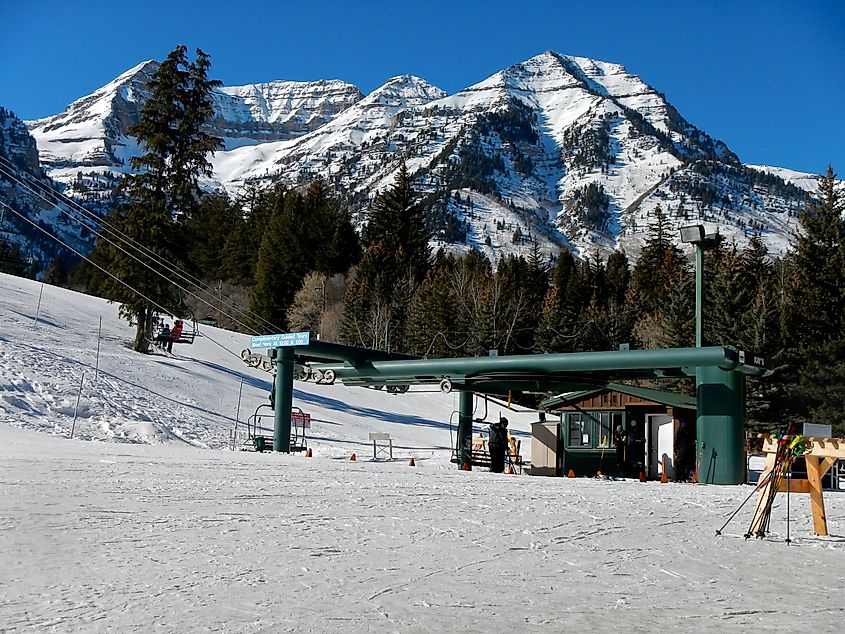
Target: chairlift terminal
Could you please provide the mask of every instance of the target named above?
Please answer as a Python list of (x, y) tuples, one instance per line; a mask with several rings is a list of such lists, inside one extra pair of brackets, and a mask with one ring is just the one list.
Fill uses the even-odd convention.
[(698, 377), (696, 422), (698, 443), (697, 462), (709, 467), (713, 484), (735, 484), (745, 481), (744, 438), (745, 376), (765, 376), (768, 372), (760, 359), (729, 346), (645, 350), (638, 350), (429, 359), (314, 340), (306, 333), (285, 333), (284, 337), (258, 341), (284, 342), (269, 349), (269, 357), (276, 362), (273, 451), (291, 452), (291, 412), (294, 375), (320, 383), (332, 383), (338, 380), (349, 386), (385, 388), (400, 392), (412, 385), (437, 385), (444, 391), (457, 391), (459, 395), (458, 430), (455, 450), (459, 466), (471, 460), (471, 437), (474, 395), (511, 396), (518, 400), (524, 393), (549, 394), (590, 389), (625, 380)]

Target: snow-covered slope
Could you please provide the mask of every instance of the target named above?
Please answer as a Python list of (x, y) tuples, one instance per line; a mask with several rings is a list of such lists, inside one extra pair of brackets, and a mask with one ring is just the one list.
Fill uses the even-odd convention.
[[(787, 168), (761, 165), (747, 165), (751, 168), (780, 178), (784, 181), (812, 194), (818, 193), (820, 174), (816, 174), (798, 171)], [(845, 194), (845, 180), (841, 179), (837, 179), (837, 184), (840, 190)]]
[[(583, 255), (622, 247), (635, 257), (658, 204), (675, 227), (697, 221), (742, 244), (756, 231), (775, 253), (784, 251), (807, 192), (773, 173), (744, 166), (728, 147), (686, 121), (662, 94), (619, 64), (546, 52), (503, 70), (451, 96), (417, 77), (394, 77), (364, 99), (356, 87), (340, 81), (278, 82), (216, 89), (213, 128), (226, 144), (213, 158), (214, 176), (208, 184), (237, 191), (249, 184), (265, 185), (281, 181), (293, 186), (321, 177), (333, 185), (363, 224), (375, 193), (390, 184), (401, 162), (405, 162), (441, 224), (435, 238), (453, 249), (481, 248), (495, 261), (501, 254), (524, 251), (535, 240), (548, 254), (567, 244)], [(80, 172), (125, 172), (127, 157), (138, 150), (126, 133), (146, 95), (145, 85), (157, 62), (144, 62), (93, 94), (73, 103), (64, 114), (29, 123), (49, 172), (76, 193), (77, 182), (90, 192), (96, 179), (80, 178)]]
[[(117, 316), (117, 307), (100, 299), (45, 285), (39, 310), (40, 283), (0, 273), (0, 419), (1, 423), (68, 437), (77, 411), (74, 437), (87, 440), (135, 443), (173, 443), (218, 449), (229, 447), (236, 419), (242, 423), (268, 398), (271, 375), (245, 366), (238, 353), (249, 344), (247, 336), (205, 326), (193, 345), (175, 345), (173, 355), (141, 355), (129, 349), (134, 330)], [(360, 457), (372, 456), (369, 431), (390, 432), (396, 457), (423, 459), (427, 463), (449, 469), (456, 397), (433, 390), (396, 395), (369, 389), (295, 382), (294, 404), (312, 415), (314, 422), (308, 441), (318, 455), (344, 457), (355, 451)], [(535, 412), (508, 411), (511, 428), (529, 453), (529, 423), (537, 419)], [(102, 316), (102, 336), (97, 363), (97, 333)], [(506, 408), (492, 405), (488, 414), (493, 418)], [(78, 412), (75, 404), (82, 385)]]

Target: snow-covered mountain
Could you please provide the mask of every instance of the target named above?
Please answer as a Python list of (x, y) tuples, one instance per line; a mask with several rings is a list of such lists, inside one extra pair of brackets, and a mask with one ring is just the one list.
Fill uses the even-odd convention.
[[(53, 177), (68, 186), (68, 193), (76, 196), (111, 183), (99, 183), (95, 175), (104, 173), (119, 174), (129, 171), (129, 157), (140, 154), (135, 139), (128, 135), (129, 129), (138, 122), (140, 109), (149, 97), (148, 82), (159, 66), (157, 61), (146, 61), (129, 70), (93, 93), (74, 102), (62, 113), (27, 123), (32, 133), (37, 140), (41, 161)], [(353, 85), (339, 81), (294, 82), (278, 81), (234, 87), (223, 87), (213, 92), (214, 116), (210, 123), (227, 148), (258, 144), (296, 137), (318, 128), (337, 114), (362, 98), (360, 91)]]
[[(548, 253), (568, 244), (584, 255), (597, 248), (602, 253), (621, 246), (635, 257), (658, 204), (675, 226), (700, 222), (741, 243), (757, 231), (776, 253), (785, 250), (797, 214), (806, 201), (807, 189), (785, 181), (776, 171), (745, 166), (728, 147), (685, 120), (663, 95), (618, 64), (547, 52), (503, 70), (451, 96), (413, 75), (396, 77), (364, 98), (353, 85), (339, 81), (279, 82), (216, 89), (213, 128), (226, 144), (213, 158), (214, 178), (209, 184), (237, 191), (246, 185), (280, 181), (295, 185), (320, 177), (329, 180), (363, 221), (375, 193), (389, 184), (404, 161), (433, 206), (433, 214), (443, 226), (440, 242), (480, 248), (493, 257), (524, 248), (536, 239)], [(85, 172), (118, 173), (127, 170), (127, 157), (139, 150), (126, 134), (147, 94), (145, 86), (158, 63), (145, 61), (94, 93), (71, 104), (64, 113), (29, 123), (47, 171), (75, 194), (95, 186)]]

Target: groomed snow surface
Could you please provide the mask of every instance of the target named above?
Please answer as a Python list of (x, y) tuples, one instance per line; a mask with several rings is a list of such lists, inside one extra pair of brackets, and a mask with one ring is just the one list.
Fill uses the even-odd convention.
[[(117, 318), (115, 305), (45, 285), (38, 311), (40, 284), (0, 274), (0, 631), (96, 632), (201, 631), (230, 632), (448, 632), (705, 631), (841, 631), (845, 577), (845, 499), (841, 493), (825, 494), (831, 538), (813, 538), (808, 497), (791, 496), (791, 546), (785, 543), (786, 498), (779, 497), (773, 513), (771, 540), (742, 540), (753, 509), (749, 502), (719, 539), (713, 533), (752, 491), (748, 486), (723, 487), (534, 477), (458, 471), (448, 463), (453, 396), (427, 392), (394, 396), (366, 389), (296, 383), (295, 403), (315, 418), (310, 441), (315, 457), (238, 452), (227, 449), (231, 427), (266, 399), (269, 375), (245, 367), (236, 355), (247, 338), (207, 327), (193, 346), (174, 346), (174, 356), (139, 356), (127, 347), (133, 331)], [(373, 462), (367, 431), (391, 433), (396, 461)], [(490, 406), (490, 419), (505, 411), (524, 447), (533, 413), (507, 412), (500, 405)], [(93, 383), (99, 317), (103, 318), (98, 381)], [(81, 378), (83, 387), (73, 440), (68, 439)], [(240, 415), (236, 403), (242, 375), (244, 379)]]

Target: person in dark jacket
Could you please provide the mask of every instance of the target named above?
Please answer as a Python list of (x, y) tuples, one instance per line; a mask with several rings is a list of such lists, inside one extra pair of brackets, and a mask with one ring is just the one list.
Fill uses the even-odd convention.
[(169, 324), (165, 324), (162, 330), (156, 337), (154, 341), (160, 349), (170, 345), (171, 339), (171, 330)]
[(614, 431), (614, 441), (616, 449), (617, 464), (620, 477), (626, 477), (626, 462), (627, 436), (624, 431), (622, 425), (618, 425)]
[(675, 481), (686, 482), (692, 480), (692, 473), (695, 468), (694, 431), (691, 424), (686, 418), (682, 418), (675, 436), (674, 443), (674, 453)]
[(498, 423), (494, 423), (490, 425), (488, 448), (490, 454), (491, 466), (490, 468), (493, 473), (504, 473), (505, 454), (507, 447), (507, 432), (508, 420), (502, 417)]

